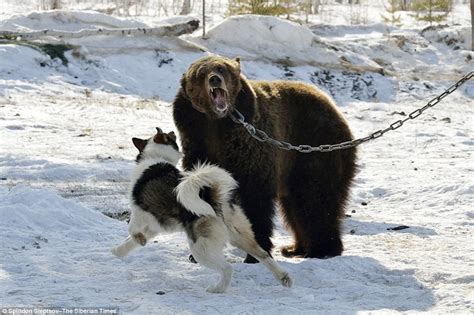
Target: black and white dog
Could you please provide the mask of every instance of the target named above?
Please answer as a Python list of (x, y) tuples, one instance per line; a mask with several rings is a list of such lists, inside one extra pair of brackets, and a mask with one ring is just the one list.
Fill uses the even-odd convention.
[(197, 165), (192, 171), (182, 173), (175, 167), (181, 157), (174, 133), (165, 133), (157, 127), (157, 135), (147, 140), (132, 138), (133, 143), (138, 150), (137, 163), (132, 173), (132, 181), (130, 197), (131, 215), (129, 226), (129, 237), (120, 245), (112, 249), (113, 254), (119, 257), (127, 255), (131, 250), (144, 245), (161, 232), (186, 231), (193, 256), (200, 264), (220, 272), (221, 278), (217, 284), (208, 288), (207, 292), (222, 293), (229, 287), (233, 272), (231, 264), (226, 261), (223, 250), (228, 242), (252, 255), (271, 271), (276, 279), (284, 286), (289, 287), (293, 284), (287, 272), (279, 266), (273, 258), (257, 244), (249, 221), (238, 204), (233, 201), (233, 194), (238, 185), (231, 175), (223, 169), (209, 164)]

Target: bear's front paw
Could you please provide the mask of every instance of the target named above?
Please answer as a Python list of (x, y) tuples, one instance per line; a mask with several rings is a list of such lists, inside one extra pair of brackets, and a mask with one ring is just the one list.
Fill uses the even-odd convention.
[(280, 249), (283, 256), (289, 258), (297, 257), (301, 257), (304, 256), (305, 252), (303, 248), (296, 245), (288, 245), (286, 246), (282, 246)]

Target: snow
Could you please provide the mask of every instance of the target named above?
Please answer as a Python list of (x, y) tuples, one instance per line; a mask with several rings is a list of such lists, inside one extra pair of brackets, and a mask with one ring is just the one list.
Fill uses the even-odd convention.
[[(114, 218), (125, 218), (128, 209), (127, 188), (136, 153), (131, 142), (131, 137), (148, 137), (157, 125), (167, 131), (174, 130), (170, 104), (178, 88), (181, 75), (195, 59), (213, 53), (242, 57), (242, 71), (251, 79), (281, 79), (300, 80), (321, 87), (333, 96), (344, 113), (357, 137), (385, 127), (420, 107), (474, 67), (470, 45), (470, 26), (467, 19), (458, 19), (459, 24), (425, 30), (416, 23), (388, 28), (379, 23), (358, 26), (329, 24), (308, 27), (275, 18), (248, 16), (222, 20), (216, 17), (205, 41), (196, 34), (173, 38), (94, 36), (69, 42), (79, 48), (66, 54), (68, 65), (26, 45), (0, 44), (0, 272), (0, 306), (115, 306), (125, 314), (167, 313), (261, 313), (266, 314), (301, 313), (305, 314), (392, 313), (469, 314), (474, 308), (473, 218), (474, 184), (473, 167), (474, 85), (472, 80), (417, 119), (375, 141), (360, 147), (357, 174), (344, 225), (345, 255), (327, 260), (283, 258), (277, 248), (273, 255), (291, 275), (295, 284), (290, 290), (281, 287), (263, 266), (242, 264), (244, 253), (229, 247), (226, 254), (236, 271), (228, 293), (215, 295), (204, 292), (215, 272), (186, 261), (189, 253), (184, 234), (159, 235), (153, 243), (121, 260), (110, 254), (111, 247), (120, 243), (127, 234), (126, 222)], [(33, 31), (42, 29), (69, 30), (152, 26), (173, 21), (117, 18), (90, 11), (49, 11), (19, 14), (0, 20), (0, 29)], [(273, 240), (277, 247), (289, 243), (291, 237), (278, 217)], [(340, 66), (341, 57), (346, 57), (351, 66), (363, 66), (372, 71), (358, 71)], [(384, 69), (383, 75), (370, 67), (375, 64)], [(386, 230), (403, 225), (408, 229)]]
[[(290, 270), (298, 284), (291, 290), (282, 288), (261, 265), (247, 266), (237, 262), (233, 287), (224, 295), (207, 294), (203, 289), (209, 280), (210, 272), (186, 261), (187, 249), (183, 237), (160, 236), (151, 247), (135, 253), (122, 261), (111, 257), (109, 249), (126, 235), (126, 227), (124, 223), (112, 219), (60, 196), (52, 190), (34, 189), (19, 185), (10, 190), (4, 189), (0, 192), (2, 204), (0, 215), (2, 219), (1, 235), (8, 264), (3, 264), (2, 282), (6, 295), (3, 303), (10, 305), (28, 305), (45, 306), (78, 304), (89, 305), (103, 305), (104, 301), (120, 306), (121, 311), (141, 314), (155, 310), (158, 306), (162, 312), (190, 311), (218, 313), (221, 307), (247, 312), (272, 313), (282, 311), (312, 310), (316, 306), (324, 310), (348, 311), (360, 305), (366, 310), (395, 307), (400, 310), (421, 309), (428, 306), (433, 297), (426, 288), (413, 277), (413, 271), (389, 270), (373, 258), (349, 255), (331, 260), (300, 260), (292, 263), (284, 262), (284, 266)], [(278, 300), (274, 308), (268, 309), (267, 301)], [(164, 291), (166, 295), (155, 295), (159, 291)], [(255, 296), (259, 296), (260, 303), (255, 303)], [(345, 304), (335, 303), (335, 298)], [(300, 301), (293, 306), (295, 299)]]
[(211, 28), (207, 34), (207, 39), (197, 41), (202, 45), (208, 47), (217, 54), (226, 55), (240, 54), (245, 59), (269, 61), (294, 65), (320, 65), (328, 67), (339, 67), (342, 57), (355, 67), (377, 71), (380, 67), (374, 62), (363, 57), (336, 47), (331, 47), (326, 44), (306, 27), (293, 22), (282, 20), (275, 17), (267, 16), (245, 15), (231, 17)]
[(45, 29), (52, 30), (77, 31), (85, 29), (112, 28), (130, 28), (145, 27), (145, 24), (136, 21), (123, 19), (106, 15), (93, 11), (56, 11), (51, 11), (39, 12), (33, 12), (25, 15), (19, 14), (1, 22), (0, 27), (3, 30), (21, 31), (25, 32), (33, 30), (41, 30)]

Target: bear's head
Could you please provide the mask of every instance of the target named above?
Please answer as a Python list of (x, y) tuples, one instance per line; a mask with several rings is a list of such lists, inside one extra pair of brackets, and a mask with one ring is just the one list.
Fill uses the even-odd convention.
[(219, 56), (209, 56), (200, 59), (193, 63), (182, 77), (181, 84), (181, 94), (188, 99), (196, 110), (205, 114), (212, 119), (217, 119), (225, 117), (234, 107), (236, 99), (242, 88), (242, 80), (240, 72), (240, 58), (230, 59)]

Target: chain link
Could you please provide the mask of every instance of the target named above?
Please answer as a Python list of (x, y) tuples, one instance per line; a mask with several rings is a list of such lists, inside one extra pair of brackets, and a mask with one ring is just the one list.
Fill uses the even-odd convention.
[(471, 71), (462, 78), (439, 95), (430, 100), (426, 105), (413, 111), (404, 119), (396, 121), (391, 124), (387, 128), (378, 130), (365, 137), (336, 144), (325, 144), (314, 147), (306, 144), (296, 145), (283, 141), (277, 140), (271, 137), (265, 132), (257, 128), (251, 124), (245, 121), (245, 117), (236, 109), (231, 112), (230, 117), (234, 122), (243, 126), (252, 137), (260, 142), (267, 142), (283, 150), (295, 150), (302, 153), (321, 152), (328, 152), (356, 147), (361, 144), (378, 138), (382, 136), (389, 131), (393, 131), (403, 126), (405, 122), (416, 118), (422, 114), (426, 110), (436, 105), (447, 96), (452, 93), (474, 76), (474, 71)]

